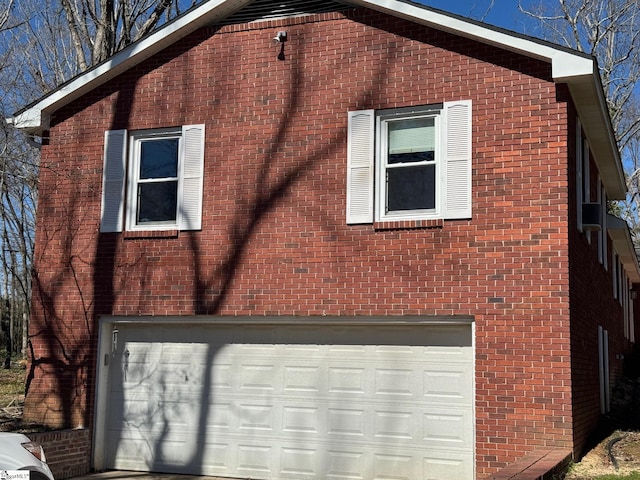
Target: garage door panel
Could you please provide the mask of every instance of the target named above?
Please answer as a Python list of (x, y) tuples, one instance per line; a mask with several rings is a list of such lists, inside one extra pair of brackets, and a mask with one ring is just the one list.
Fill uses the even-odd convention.
[(378, 439), (384, 441), (409, 440), (417, 439), (418, 435), (417, 428), (416, 416), (411, 410), (402, 411), (396, 410), (383, 410), (374, 412), (373, 419), (373, 435)]
[(239, 428), (242, 431), (250, 431), (251, 433), (255, 433), (255, 431), (262, 431), (273, 432), (278, 430), (276, 423), (276, 413), (273, 405), (266, 405), (244, 404), (238, 404), (238, 414), (240, 419)]
[(238, 464), (237, 468), (239, 473), (244, 476), (252, 477), (257, 476), (261, 478), (272, 476), (273, 469), (272, 462), (274, 457), (273, 448), (269, 446), (259, 445), (252, 445), (242, 444), (237, 447)]
[(227, 472), (232, 471), (235, 467), (231, 461), (233, 457), (232, 452), (232, 446), (228, 443), (223, 443), (209, 442), (205, 444), (204, 443), (203, 454), (204, 461), (202, 471), (209, 472), (214, 475), (217, 472)]
[(430, 402), (441, 403), (445, 405), (453, 403), (468, 405), (472, 405), (473, 398), (469, 394), (469, 385), (472, 385), (473, 377), (473, 366), (468, 364), (454, 365), (437, 365), (429, 366), (424, 370), (422, 383), (424, 391), (424, 395)]
[(319, 451), (313, 449), (295, 448), (282, 448), (281, 453), (280, 471), (283, 477), (289, 476), (293, 478), (304, 479), (304, 478), (315, 479), (320, 467)]
[(330, 367), (328, 369), (328, 393), (351, 397), (362, 397), (366, 394), (365, 373), (365, 368)]
[(364, 438), (365, 434), (366, 417), (364, 409), (352, 408), (328, 408), (327, 432), (329, 438), (346, 439), (351, 442), (356, 437)]
[(240, 371), (240, 390), (264, 390), (270, 393), (281, 386), (274, 382), (274, 379), (277, 379), (279, 368), (271, 364), (242, 364)]
[(467, 448), (468, 444), (473, 441), (472, 416), (472, 409), (466, 410), (438, 408), (432, 408), (423, 414), (422, 420), (424, 436), (422, 440), (426, 446), (446, 449), (451, 448)]
[(374, 383), (375, 395), (378, 397), (399, 397), (409, 399), (416, 395), (416, 380), (415, 370), (411, 369), (393, 368), (375, 368)]
[[(113, 448), (107, 452), (107, 467), (140, 471), (152, 468), (170, 472), (270, 479), (324, 479), (473, 478), (473, 355), (469, 327), (415, 327), (411, 328), (343, 327), (334, 330), (330, 327), (270, 327), (224, 328), (182, 325), (157, 329), (129, 324), (120, 328), (119, 348), (111, 360), (108, 437)], [(267, 337), (273, 344), (258, 344)], [(194, 465), (195, 451), (200, 452)]]
[(377, 472), (376, 479), (411, 480), (415, 478), (415, 458), (409, 455), (399, 455), (377, 454), (373, 456), (374, 467), (374, 471)]
[(316, 366), (308, 366), (290, 365), (288, 364), (283, 366), (283, 391), (289, 393), (297, 395), (306, 394), (316, 395), (321, 389), (323, 390), (321, 379), (321, 368)]
[(422, 478), (426, 480), (455, 479), (461, 478), (469, 479), (474, 477), (472, 458), (464, 457), (456, 457), (453, 455), (443, 455), (434, 455), (429, 457), (425, 457), (423, 463), (423, 470), (424, 474)]
[(118, 443), (107, 442), (107, 456), (114, 459), (111, 468), (125, 470), (133, 470), (150, 469), (153, 461), (154, 454), (152, 446), (144, 442), (144, 439), (134, 437), (130, 438), (122, 437)]

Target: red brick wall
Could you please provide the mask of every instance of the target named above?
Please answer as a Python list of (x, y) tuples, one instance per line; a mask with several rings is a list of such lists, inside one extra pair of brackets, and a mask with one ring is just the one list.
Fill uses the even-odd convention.
[(28, 434), (30, 439), (39, 443), (43, 446), (48, 464), (54, 476), (58, 480), (76, 477), (88, 473), (90, 469), (91, 435), (90, 431), (86, 429), (76, 429), (74, 430), (68, 430)]
[[(607, 329), (609, 336), (610, 385), (612, 389), (623, 373), (624, 356), (632, 352), (632, 345), (624, 336), (623, 309), (619, 301), (613, 298), (612, 240), (607, 241), (606, 262), (600, 263), (598, 259), (598, 249), (599, 237), (597, 232), (580, 233), (577, 228), (576, 213), (576, 201), (571, 204), (569, 237), (570, 247), (571, 347), (574, 425), (574, 455), (580, 456), (589, 443), (591, 434), (601, 418), (599, 373), (598, 326)], [(569, 148), (570, 154), (569, 173), (571, 179), (576, 177), (575, 153), (576, 137), (576, 126), (575, 111), (570, 109)], [(597, 201), (599, 185), (598, 170), (592, 157), (589, 174), (590, 182), (590, 201)], [(569, 192), (570, 198), (575, 199), (577, 194), (575, 182), (571, 182)]]
[[(97, 320), (100, 315), (364, 315), (474, 315), (476, 328), (476, 454), (478, 478), (484, 477), (536, 447), (572, 446), (569, 304), (569, 186), (567, 93), (552, 83), (547, 64), (402, 21), (357, 11), (346, 16), (331, 13), (310, 18), (201, 31), (55, 113), (48, 146), (43, 147), (32, 330), (33, 374), (25, 408), (27, 416), (58, 426), (92, 425)], [(441, 228), (375, 231), (372, 225), (350, 226), (345, 224), (346, 130), (348, 110), (429, 104), (462, 99), (473, 99), (473, 220), (446, 221)], [(176, 126), (204, 122), (207, 128), (203, 230), (165, 238), (132, 238), (119, 234), (98, 235), (104, 130)], [(269, 41), (280, 28), (288, 31), (284, 62), (276, 59), (280, 49)]]

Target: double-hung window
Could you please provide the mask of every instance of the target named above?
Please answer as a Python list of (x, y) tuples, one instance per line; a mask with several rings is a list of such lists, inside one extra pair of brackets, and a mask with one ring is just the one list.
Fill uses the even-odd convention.
[(436, 143), (439, 119), (437, 115), (425, 113), (406, 116), (378, 116), (380, 134), (379, 147), (380, 163), (379, 161), (378, 188), (383, 194), (378, 196), (378, 209), (381, 213), (381, 219), (436, 213), (439, 209), (440, 203), (437, 195), (438, 147)]
[(138, 227), (176, 225), (178, 208), (178, 201), (180, 144), (181, 138), (179, 133), (168, 132), (163, 133), (134, 136), (134, 146), (132, 150), (131, 161), (133, 165), (129, 196), (134, 204), (128, 213), (133, 216), (129, 220), (129, 226)]
[(349, 112), (347, 194), (347, 222), (352, 224), (381, 222), (471, 218), (471, 101), (460, 101), (428, 106), (376, 111), (372, 110)]
[(108, 131), (105, 136), (105, 154), (101, 232), (119, 232), (124, 228), (129, 231), (152, 230), (196, 230), (201, 228), (203, 178), (204, 125), (192, 125), (178, 128), (138, 131), (130, 133), (124, 130)]

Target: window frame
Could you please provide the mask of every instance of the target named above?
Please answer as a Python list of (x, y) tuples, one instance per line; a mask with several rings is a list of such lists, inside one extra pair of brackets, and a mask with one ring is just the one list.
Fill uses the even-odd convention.
[[(442, 110), (442, 104), (425, 106), (376, 111), (375, 170), (376, 177), (374, 190), (375, 200), (375, 222), (436, 219), (442, 218), (443, 193), (447, 189), (441, 173), (444, 168), (442, 148), (443, 142), (441, 137), (443, 130), (441, 126)], [(434, 133), (435, 146), (434, 161), (420, 162), (422, 166), (434, 165), (435, 169), (434, 179), (435, 197), (435, 207), (431, 209), (422, 209), (387, 211), (388, 190), (387, 173), (388, 169), (403, 168), (403, 166), (389, 166), (388, 158), (389, 152), (388, 137), (389, 125), (396, 120), (423, 119), (433, 118), (434, 122), (435, 134)], [(412, 164), (403, 164), (407, 167)]]
[[(164, 129), (141, 130), (130, 133), (129, 140), (130, 149), (128, 165), (126, 211), (126, 231), (149, 231), (178, 229), (180, 213), (183, 207), (182, 202), (184, 152), (182, 128), (166, 128)], [(160, 183), (169, 181), (177, 181), (176, 204), (176, 216), (175, 221), (162, 221), (139, 223), (137, 219), (140, 201), (138, 193), (139, 184)], [(140, 179), (141, 146), (143, 142), (162, 139), (178, 139), (177, 165), (176, 169), (177, 177), (165, 177), (161, 180), (156, 179), (145, 181)]]
[[(100, 224), (100, 233), (120, 233), (124, 231), (140, 232), (175, 231), (193, 231), (202, 230), (204, 190), (204, 165), (206, 124), (191, 124), (178, 127), (140, 130), (129, 133), (126, 129), (104, 131), (104, 158), (102, 176), (102, 198)], [(131, 161), (133, 148), (131, 138), (138, 136), (145, 136), (150, 132), (160, 135), (181, 133), (181, 141), (179, 148), (179, 187), (177, 193), (177, 221), (171, 223), (134, 225), (130, 220), (135, 213), (132, 200), (132, 184), (131, 177), (135, 162)]]
[[(372, 109), (349, 111), (347, 127), (346, 221), (347, 225), (379, 224), (382, 229), (385, 223), (393, 228), (412, 227), (422, 228), (428, 222), (450, 220), (469, 220), (473, 218), (473, 105), (472, 99), (468, 99), (394, 110), (377, 110)], [(380, 187), (377, 178), (381, 176), (377, 172), (379, 161), (379, 152), (375, 152), (379, 133), (376, 127), (377, 114), (385, 112), (407, 112), (419, 110), (424, 111), (441, 109), (441, 131), (439, 136), (441, 143), (441, 167), (438, 177), (442, 189), (439, 196), (442, 202), (440, 212), (431, 216), (417, 215), (381, 220), (379, 204)]]

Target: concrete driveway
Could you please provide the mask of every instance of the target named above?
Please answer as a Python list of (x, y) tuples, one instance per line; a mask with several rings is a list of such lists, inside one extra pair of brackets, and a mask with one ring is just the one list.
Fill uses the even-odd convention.
[(78, 477), (74, 477), (69, 480), (126, 480), (130, 479), (141, 480), (230, 480), (217, 477), (193, 476), (186, 475), (164, 474), (157, 474), (142, 472), (116, 471), (110, 471), (101, 473), (89, 474)]

